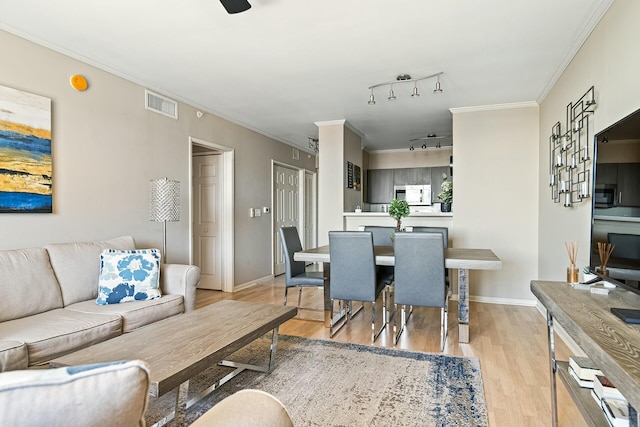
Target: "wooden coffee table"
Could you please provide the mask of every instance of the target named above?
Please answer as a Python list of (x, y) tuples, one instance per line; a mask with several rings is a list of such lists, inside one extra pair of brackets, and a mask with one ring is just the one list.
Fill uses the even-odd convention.
[[(157, 398), (178, 387), (175, 412), (163, 418), (157, 425), (164, 425), (175, 417), (176, 425), (183, 425), (186, 409), (208, 394), (246, 369), (270, 373), (274, 367), (279, 325), (297, 315), (297, 308), (293, 307), (227, 300), (223, 300), (185, 314), (172, 317), (50, 361), (50, 367), (57, 367), (137, 359), (147, 362), (150, 368), (150, 394)], [(246, 365), (223, 360), (229, 355), (267, 333), (273, 329), (269, 360), (266, 366)], [(207, 389), (197, 398), (187, 402), (189, 379), (215, 364), (237, 368)]]

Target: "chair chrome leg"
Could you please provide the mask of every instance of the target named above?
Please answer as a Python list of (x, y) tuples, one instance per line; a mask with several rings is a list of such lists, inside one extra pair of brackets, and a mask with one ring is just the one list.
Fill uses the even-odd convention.
[(441, 347), (440, 349), (443, 353), (445, 344), (448, 334), (448, 306), (449, 298), (448, 293), (445, 299), (445, 303), (441, 311)]
[(352, 311), (353, 301), (349, 301), (348, 303), (349, 307), (349, 317), (352, 319), (359, 313), (364, 309), (364, 302), (361, 303), (361, 307), (359, 308), (354, 312)]
[(394, 338), (394, 345), (396, 345), (398, 341), (401, 334), (403, 333), (405, 325), (405, 305), (401, 305), (401, 323), (399, 331), (396, 333), (397, 328), (398, 316), (397, 310), (398, 306), (397, 304), (394, 304), (394, 334), (393, 332)]
[(378, 337), (385, 328), (386, 326), (385, 318), (385, 314), (383, 312), (382, 315), (382, 325), (378, 331), (376, 333), (375, 326), (375, 309), (376, 303), (374, 302), (376, 301), (372, 302), (372, 343), (374, 343), (376, 338)]
[(330, 339), (348, 322), (349, 318), (348, 312), (345, 306), (345, 312), (342, 316), (340, 312), (336, 317), (338, 318), (334, 318), (334, 310), (333, 312), (334, 304), (334, 299), (331, 300), (330, 319), (331, 319), (330, 324)]
[(287, 303), (287, 299), (288, 289), (290, 288), (286, 287), (285, 286), (284, 300), (284, 304), (286, 307)]

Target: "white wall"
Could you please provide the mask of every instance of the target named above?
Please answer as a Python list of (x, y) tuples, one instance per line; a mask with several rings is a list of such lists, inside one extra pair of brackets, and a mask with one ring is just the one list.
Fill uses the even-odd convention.
[[(248, 219), (249, 207), (269, 206), (271, 201), (271, 159), (311, 170), (315, 170), (315, 159), (300, 152), (300, 160), (293, 160), (291, 147), (209, 114), (198, 120), (195, 107), (179, 103), (179, 121), (144, 110), (144, 87), (0, 30), (0, 45), (5, 58), (0, 69), (0, 85), (52, 98), (53, 214), (0, 214), (0, 249), (35, 247), (51, 242), (86, 241), (106, 239), (122, 235), (133, 235), (140, 247), (162, 247), (162, 224), (148, 221), (148, 184), (151, 179), (165, 177), (182, 181), (181, 222), (167, 224), (167, 252), (171, 262), (189, 262), (189, 136), (235, 149), (235, 260), (235, 281), (237, 285), (271, 275), (271, 215)], [(88, 78), (89, 90), (77, 93), (69, 84), (69, 77), (75, 74), (83, 74)]]
[(539, 208), (540, 223), (539, 232), (539, 269), (537, 278), (547, 280), (566, 280), (566, 269), (568, 259), (563, 242), (577, 241), (579, 245), (578, 263), (580, 267), (588, 265), (591, 221), (591, 199), (568, 208), (552, 203), (548, 185), (549, 166), (546, 161), (548, 154), (548, 138), (554, 123), (560, 121), (564, 125), (566, 105), (580, 97), (593, 85), (595, 89), (597, 105), (594, 117), (595, 133), (604, 129), (640, 107), (640, 85), (637, 80), (640, 75), (640, 55), (636, 54), (640, 40), (637, 22), (640, 15), (640, 1), (623, 0), (614, 2), (540, 106), (539, 167), (540, 171), (539, 182), (540, 201)]
[(455, 231), (455, 246), (469, 248), (490, 248), (504, 263), (501, 271), (470, 271), (471, 295), (480, 300), (487, 301), (522, 303), (532, 303), (536, 300), (529, 290), (529, 281), (537, 274), (538, 180), (538, 107), (533, 103), (522, 106), (506, 106), (489, 108), (453, 110), (454, 170), (453, 225)]
[(343, 229), (344, 177), (344, 122), (340, 123), (326, 122), (328, 123), (317, 123), (319, 130), (319, 147), (318, 160), (319, 164), (318, 171), (318, 246), (328, 245), (328, 232), (332, 230), (339, 230)]

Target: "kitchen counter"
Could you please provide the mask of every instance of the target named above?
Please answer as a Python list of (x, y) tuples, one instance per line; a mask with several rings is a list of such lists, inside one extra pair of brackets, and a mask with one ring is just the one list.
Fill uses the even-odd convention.
[[(354, 212), (344, 212), (343, 215), (345, 217), (387, 217), (391, 218), (387, 212), (362, 212), (358, 213)], [(440, 212), (411, 212), (408, 218), (403, 219), (403, 221), (412, 217), (452, 217), (454, 213), (450, 212), (446, 213)]]

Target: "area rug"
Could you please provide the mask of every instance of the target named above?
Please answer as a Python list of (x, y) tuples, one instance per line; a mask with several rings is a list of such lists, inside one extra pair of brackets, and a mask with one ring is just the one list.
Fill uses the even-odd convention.
[[(186, 422), (190, 423), (220, 400), (241, 389), (254, 388), (270, 392), (285, 404), (296, 426), (488, 426), (488, 421), (479, 361), (475, 358), (416, 352), (280, 335), (276, 356), (276, 368), (269, 374), (246, 371), (188, 410)], [(267, 359), (270, 339), (265, 336), (227, 358), (240, 363), (264, 364)], [(147, 425), (151, 425), (172, 409), (176, 395), (172, 392), (158, 399), (151, 398), (147, 414)], [(195, 393), (204, 389), (230, 370), (222, 367), (214, 367), (190, 381), (190, 391)]]

